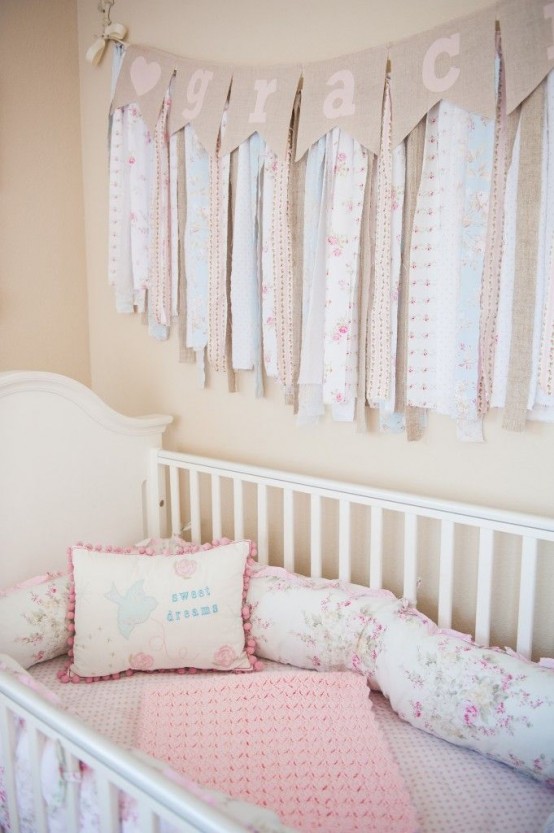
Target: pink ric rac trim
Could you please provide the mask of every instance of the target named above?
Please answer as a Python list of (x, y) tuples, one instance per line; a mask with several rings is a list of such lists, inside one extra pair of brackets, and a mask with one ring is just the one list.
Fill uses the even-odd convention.
[[(59, 681), (63, 683), (89, 683), (107, 680), (115, 680), (135, 674), (135, 670), (131, 669), (109, 675), (83, 677), (70, 670), (75, 656), (73, 650), (75, 627), (75, 606), (76, 598), (72, 555), (75, 547), (97, 552), (121, 554), (136, 554), (150, 556), (155, 554), (153, 547), (126, 547), (95, 545), (79, 542), (67, 549), (69, 581), (69, 597), (66, 617), (68, 636), (67, 640), (68, 650), (68, 660), (62, 669), (57, 674)], [(258, 671), (263, 669), (263, 664), (256, 656), (256, 642), (251, 633), (252, 626), (250, 622), (251, 608), (246, 600), (257, 553), (257, 546), (253, 541), (249, 541), (250, 548), (245, 567), (243, 583), (243, 604), (241, 612), (244, 624), (245, 642), (245, 649), (252, 670)], [(200, 545), (190, 543), (176, 547), (173, 554), (178, 555), (205, 551), (232, 543), (232, 539), (220, 538)], [(160, 673), (195, 674), (200, 670), (193, 667), (181, 667), (179, 668), (144, 670), (139, 673)], [(235, 673), (243, 673), (243, 669), (236, 669)]]

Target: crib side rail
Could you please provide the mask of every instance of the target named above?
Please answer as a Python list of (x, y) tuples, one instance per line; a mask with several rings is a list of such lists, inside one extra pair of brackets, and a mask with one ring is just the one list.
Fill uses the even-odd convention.
[(87, 765), (94, 773), (99, 816), (99, 829), (104, 833), (117, 833), (120, 829), (119, 796), (123, 793), (135, 800), (141, 833), (159, 833), (161, 821), (168, 823), (176, 833), (244, 833), (245, 828), (215, 808), (204, 803), (133, 755), (100, 736), (74, 717), (59, 709), (8, 673), (0, 671), (0, 764), (4, 766), (6, 799), (12, 831), (20, 829), (17, 780), (21, 775), (16, 763), (21, 736), (16, 730), (16, 723), (19, 719), (28, 744), (36, 833), (48, 833), (47, 806), (42, 796), (40, 773), (41, 754), (48, 739), (55, 741), (64, 761), (63, 776), (67, 780), (65, 829), (70, 833), (79, 829), (78, 786), (81, 778), (80, 763)]
[[(480, 644), (489, 645), (491, 626), (491, 604), (498, 536), (510, 536), (520, 549), (518, 574), (517, 635), (513, 647), (525, 657), (532, 656), (539, 549), (547, 541), (554, 569), (554, 519), (493, 509), (460, 502), (433, 500), (415, 495), (320, 478), (303, 476), (266, 468), (237, 464), (209, 458), (160, 450), (152, 454), (152, 505), (157, 508), (161, 500), (156, 484), (169, 485), (169, 529), (174, 535), (189, 527), (191, 541), (200, 542), (207, 522), (210, 537), (244, 537), (247, 483), (254, 490), (256, 507), (256, 535), (260, 562), (282, 563), (286, 569), (294, 570), (299, 557), (295, 544), (299, 514), (296, 497), (303, 495), (308, 502), (308, 511), (302, 510), (302, 522), (309, 525), (308, 543), (310, 575), (320, 577), (323, 571), (322, 541), (325, 516), (333, 505), (338, 529), (336, 563), (330, 576), (352, 581), (354, 530), (351, 517), (355, 507), (364, 506), (369, 515), (366, 554), (370, 587), (377, 589), (383, 587), (383, 573), (393, 555), (388, 547), (384, 520), (386, 513), (396, 516), (402, 527), (402, 539), (394, 554), (402, 572), (402, 594), (415, 604), (418, 600), (420, 546), (419, 535), (423, 523), (428, 520), (438, 525), (440, 542), (437, 568), (436, 617), (439, 627), (453, 627), (453, 592), (455, 580), (456, 543), (465, 529), (474, 530), (478, 560), (475, 595), (475, 614), (473, 634)], [(227, 503), (221, 496), (224, 481), (232, 482), (232, 524), (223, 521), (229, 513)], [(206, 505), (201, 496), (200, 478), (209, 480), (209, 517), (206, 521)], [(276, 523), (280, 528), (278, 554), (271, 536)], [(158, 526), (151, 534), (161, 534)]]

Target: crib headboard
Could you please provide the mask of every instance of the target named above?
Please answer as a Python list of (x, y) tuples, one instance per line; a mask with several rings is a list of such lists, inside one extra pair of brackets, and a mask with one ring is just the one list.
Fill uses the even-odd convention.
[(66, 548), (79, 540), (124, 545), (144, 537), (147, 528), (146, 495), (150, 450), (161, 445), (163, 433), (172, 417), (156, 415), (137, 418), (124, 416), (111, 409), (87, 387), (64, 376), (43, 372), (0, 372), (0, 589), (46, 571), (66, 568)]

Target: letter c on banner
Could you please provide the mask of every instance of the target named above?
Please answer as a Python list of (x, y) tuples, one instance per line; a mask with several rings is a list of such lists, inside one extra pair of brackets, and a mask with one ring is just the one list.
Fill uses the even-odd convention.
[(457, 56), (460, 52), (460, 34), (456, 33), (450, 37), (439, 38), (430, 46), (425, 55), (422, 67), (422, 79), (424, 84), (430, 92), (442, 93), (449, 89), (455, 83), (459, 76), (461, 70), (457, 67), (451, 67), (445, 75), (441, 77), (437, 76), (435, 69), (436, 60), (441, 53), (445, 53), (452, 57)]
[[(544, 6), (544, 19), (551, 19), (553, 32), (553, 39), (554, 37), (554, 4), (552, 2)], [(547, 48), (547, 60), (554, 60), (554, 45), (552, 45)]]
[(255, 123), (264, 123), (268, 120), (264, 109), (267, 99), (271, 94), (277, 92), (277, 78), (270, 81), (266, 80), (255, 80), (254, 85), (257, 95), (255, 107), (253, 111), (249, 115), (248, 120), (250, 124)]
[(327, 81), (327, 86), (331, 86), (335, 84), (342, 84), (342, 88), (336, 89), (329, 93), (325, 99), (323, 105), (323, 111), (325, 116), (329, 119), (353, 115), (355, 112), (354, 95), (355, 89), (355, 79), (353, 73), (348, 69), (336, 71)]
[(185, 108), (182, 112), (185, 118), (189, 120), (195, 119), (199, 114), (203, 106), (205, 96), (208, 85), (215, 75), (210, 70), (198, 69), (192, 75), (187, 86), (186, 96), (191, 108)]

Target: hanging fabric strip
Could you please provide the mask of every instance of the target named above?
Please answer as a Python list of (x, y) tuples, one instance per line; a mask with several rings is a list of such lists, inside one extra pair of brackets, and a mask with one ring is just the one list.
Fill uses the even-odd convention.
[(230, 295), (233, 326), (232, 331), (232, 367), (237, 370), (251, 370), (257, 363), (260, 337), (259, 328), (260, 321), (257, 226), (256, 222), (260, 166), (264, 151), (264, 143), (258, 133), (254, 133), (250, 138), (240, 144), (236, 152), (237, 162), (233, 218), (234, 222), (232, 252), (231, 285)]
[(398, 339), (396, 368), (395, 411), (400, 412), (406, 411), (406, 432), (409, 441), (421, 438), (423, 427), (423, 418), (418, 408), (416, 411), (407, 405), (408, 332), (409, 306), (410, 270), (410, 257), (415, 211), (423, 163), (425, 136), (425, 120), (421, 120), (406, 139), (406, 177), (403, 219), (403, 239), (400, 277), (398, 311)]
[(329, 132), (310, 147), (307, 156), (304, 194), (302, 313), (302, 339), (299, 378), (299, 406), (298, 417), (300, 425), (312, 422), (324, 413), (322, 386), (323, 378), (323, 352), (324, 330), (326, 222), (328, 194), (331, 178), (328, 163), (331, 153), (331, 136)]
[(491, 401), (493, 384), (496, 328), (500, 291), (500, 282), (504, 217), (503, 213), (507, 171), (506, 154), (507, 125), (506, 120), (504, 59), (500, 53), (499, 60), (499, 78), (498, 82), (495, 133), (491, 188), (491, 202), (488, 220), (488, 228), (483, 272), (480, 317), (478, 412), (483, 416), (487, 411)]
[[(412, 229), (410, 259), (408, 335), (407, 404), (423, 408), (435, 408), (436, 402), (437, 322), (439, 266), (441, 195), (440, 181), (439, 134), (441, 103), (429, 110), (426, 121), (424, 157)], [(451, 108), (442, 106), (443, 126), (450, 121)]]
[(132, 313), (134, 296), (131, 256), (130, 229), (127, 220), (130, 215), (129, 206), (130, 202), (129, 189), (127, 140), (127, 108), (118, 108), (112, 115), (111, 123), (109, 157), (109, 244), (108, 277), (109, 283), (114, 289), (116, 310), (120, 313)]
[(405, 424), (403, 414), (395, 414), (396, 365), (397, 357), (399, 290), (402, 246), (404, 197), (406, 176), (406, 143), (403, 142), (394, 149), (392, 159), (392, 191), (391, 214), (391, 322), (390, 326), (391, 344), (390, 352), (391, 366), (390, 370), (391, 380), (388, 399), (379, 403), (380, 413), (380, 430), (396, 433), (405, 429)]
[[(171, 319), (171, 245), (169, 167), (169, 147), (167, 131), (167, 122), (170, 106), (170, 98), (166, 94), (153, 137), (154, 155), (151, 210), (150, 215), (150, 251), (148, 285), (150, 322), (154, 325), (160, 325), (165, 328), (169, 326)], [(156, 338), (164, 337), (161, 330), (155, 327)]]
[(491, 407), (504, 408), (510, 351), (513, 295), (514, 291), (516, 222), (519, 167), (520, 151), (520, 130), (518, 125), (506, 181), (503, 211), (504, 220), (503, 225), (502, 256), (499, 287), (499, 298), (496, 325), (496, 341), (490, 403)]
[(480, 319), (478, 399), (477, 410), (480, 415), (485, 415), (491, 403), (493, 387), (495, 358), (497, 339), (497, 325), (498, 311), (501, 298), (500, 291), (504, 233), (504, 212), (506, 183), (517, 123), (517, 113), (508, 117), (506, 111), (506, 94), (505, 69), (499, 36), (497, 32), (497, 100), (491, 184), (482, 282)]
[(473, 114), (464, 114), (467, 133), (465, 177), (462, 212), (458, 222), (461, 234), (460, 247), (460, 276), (458, 294), (458, 310), (456, 350), (454, 365), (454, 392), (455, 410), (454, 415), (458, 422), (458, 438), (467, 441), (483, 441), (482, 420), (479, 415), (477, 406), (479, 383), (479, 346), (480, 304), (487, 224), (490, 199), (490, 173), (492, 166), (494, 139), (494, 122)]
[(228, 312), (227, 287), (227, 259), (230, 158), (229, 154), (219, 156), (220, 143), (226, 127), (226, 113), (224, 113), (216, 154), (209, 156), (209, 174), (210, 190), (209, 213), (208, 264), (208, 360), (212, 368), (218, 373), (227, 370), (226, 355)]
[(275, 260), (273, 230), (275, 189), (278, 167), (281, 164), (270, 148), (266, 146), (263, 167), (262, 218), (262, 241), (261, 262), (262, 272), (261, 291), (263, 359), (266, 375), (271, 378), (278, 378), (278, 371), (275, 300)]
[(353, 420), (357, 385), (358, 312), (357, 308), (361, 223), (368, 166), (368, 151), (344, 131), (334, 128), (332, 132), (333, 156), (333, 189), (329, 208), (326, 253), (326, 277), (323, 397), (325, 402), (334, 405), (333, 415), (335, 419)]
[(530, 412), (539, 400), (540, 385), (539, 372), (543, 317), (546, 306), (546, 289), (550, 243), (546, 242), (552, 238), (554, 197), (552, 182), (549, 178), (548, 103), (548, 86), (545, 81), (544, 110), (542, 129), (542, 156), (540, 176), (540, 196), (535, 300), (531, 357), (531, 369), (527, 408)]
[[(109, 124), (109, 205), (108, 228), (108, 281), (114, 290), (116, 311), (123, 313), (133, 313), (133, 285), (130, 234), (129, 226), (133, 220), (130, 210), (129, 156), (127, 146), (127, 125), (129, 118), (128, 107), (118, 108), (111, 114)], [(123, 59), (123, 47), (119, 44), (115, 46), (112, 67), (112, 95), (115, 88)]]
[(554, 71), (547, 77), (546, 98), (545, 129), (546, 134), (545, 155), (547, 162), (547, 175), (546, 180), (543, 184), (543, 191), (546, 191), (546, 202), (547, 216), (544, 233), (544, 264), (545, 278), (543, 315), (539, 361), (539, 383), (536, 403), (542, 406), (554, 404), (551, 400), (554, 395)]
[(368, 161), (368, 169), (367, 178), (364, 190), (364, 200), (361, 221), (360, 246), (360, 258), (358, 300), (359, 326), (358, 353), (358, 373), (356, 397), (356, 415), (357, 429), (360, 433), (368, 430), (367, 397), (367, 386), (369, 351), (369, 319), (372, 302), (372, 294), (375, 244), (375, 187), (377, 163), (375, 155), (371, 154)]
[(545, 292), (545, 306), (540, 361), (540, 387), (538, 399), (538, 404), (544, 405), (544, 397), (550, 398), (554, 396), (554, 246), (551, 239), (550, 255)]
[(178, 160), (178, 133), (169, 136), (169, 185), (170, 217), (171, 279), (171, 319), (176, 320), (179, 314), (179, 213), (178, 188), (179, 173)]
[(284, 389), (285, 397), (289, 398), (293, 396), (295, 378), (293, 358), (293, 271), (291, 209), (289, 198), (291, 167), (292, 162), (290, 136), (286, 160), (282, 162), (278, 161), (274, 174), (273, 200), (271, 222), (271, 243), (273, 250), (275, 317), (277, 360), (277, 376)]
[(544, 92), (545, 86), (544, 82), (521, 104), (521, 140), (517, 214), (516, 261), (510, 361), (503, 426), (507, 430), (522, 431), (525, 425), (532, 366), (532, 349), (536, 283), (540, 199), (536, 198), (540, 191), (540, 180), (542, 157), (542, 127), (544, 112)]
[(439, 191), (439, 235), (436, 241), (438, 262), (434, 330), (435, 335), (434, 352), (434, 370), (432, 381), (434, 389), (433, 408), (439, 412), (455, 418), (458, 413), (456, 393), (461, 400), (464, 394), (454, 390), (458, 344), (457, 331), (461, 321), (466, 317), (466, 301), (461, 294), (462, 244), (462, 229), (464, 221), (464, 197), (468, 159), (468, 126), (469, 114), (446, 100), (439, 104), (438, 127), (438, 177), (433, 186)]
[(367, 366), (367, 387), (366, 396), (369, 404), (388, 399), (390, 394), (391, 376), (391, 293), (392, 275), (391, 271), (392, 171), (391, 105), (389, 79), (387, 78), (384, 94), (381, 142), (377, 164), (375, 218), (375, 244), (373, 289), (369, 325), (369, 352)]
[(138, 107), (132, 103), (127, 109), (126, 119), (127, 171), (129, 182), (129, 197), (130, 239), (134, 296), (133, 302), (138, 312), (144, 313), (146, 309), (146, 298), (149, 276), (150, 242), (151, 238), (150, 217), (152, 203), (153, 143), (149, 132)]
[(188, 125), (184, 127), (185, 145), (185, 169), (187, 210), (184, 237), (184, 247), (186, 282), (186, 346), (196, 352), (200, 384), (204, 385), (204, 356), (208, 335), (207, 311), (208, 307), (208, 267), (210, 180), (209, 156), (199, 141), (192, 126)]
[[(298, 393), (298, 382), (300, 369), (302, 336), (303, 235), (305, 182), (306, 174), (307, 152), (297, 161), (291, 163), (292, 167), (289, 183), (289, 194), (292, 254), (293, 293), (292, 306), (292, 365), (293, 393), (286, 402), (292, 406), (295, 414), (298, 413), (299, 402)], [(297, 129), (299, 114), (300, 97), (297, 93), (291, 126), (291, 159), (296, 160), (296, 151)]]
[(179, 296), (179, 362), (192, 362), (196, 359), (194, 352), (187, 344), (187, 319), (186, 306), (187, 302), (186, 287), (185, 254), (184, 246), (187, 211), (186, 179), (185, 164), (185, 133), (183, 128), (177, 132), (177, 194), (179, 239), (178, 244)]

